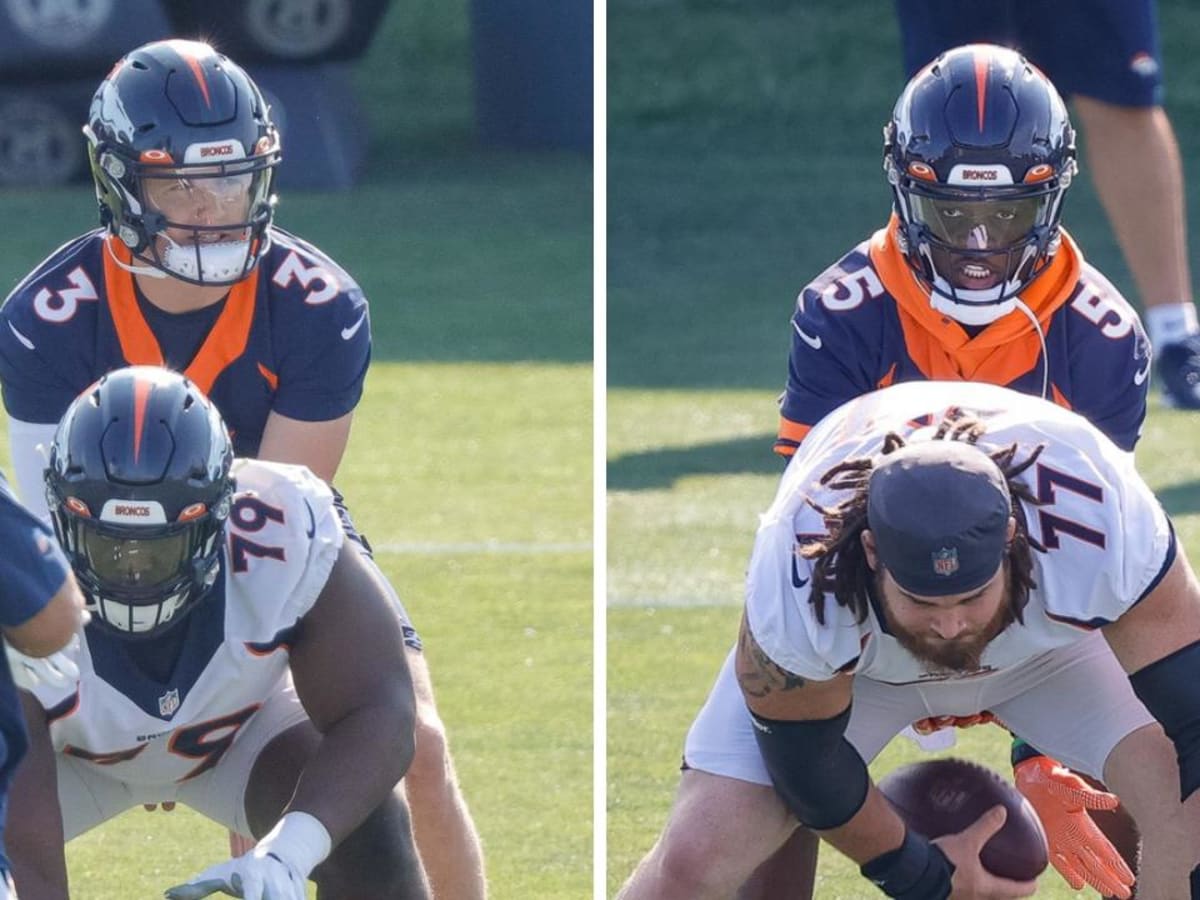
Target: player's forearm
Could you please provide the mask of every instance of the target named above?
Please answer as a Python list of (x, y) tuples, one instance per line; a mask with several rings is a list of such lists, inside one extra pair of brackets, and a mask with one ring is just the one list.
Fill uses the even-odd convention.
[(14, 863), (13, 870), (14, 884), (22, 900), (69, 900), (69, 893), (65, 864), (60, 878), (54, 873), (44, 872)]
[(387, 705), (379, 704), (361, 707), (336, 722), (326, 730), (316, 751), (304, 768), (288, 809), (308, 812), (325, 826), (335, 846), (365, 819), (390, 793), (406, 773), (414, 752), (414, 706), (400, 698)]
[(1176, 900), (1180, 898), (1200, 899), (1200, 894), (1193, 890), (1189, 892), (1192, 870), (1198, 867), (1197, 849), (1200, 845), (1200, 793), (1195, 793), (1178, 810), (1148, 817), (1151, 821), (1144, 823), (1140, 818), (1138, 824), (1141, 841), (1137, 883), (1137, 900)]
[(44, 709), (32, 694), (23, 691), (20, 698), (29, 745), (25, 756), (16, 770), (8, 794), (7, 817), (4, 835), (5, 845), (20, 896), (24, 900), (68, 900), (68, 873), (65, 856), (64, 825), (57, 797), (57, 762)]
[(821, 838), (860, 865), (899, 847), (904, 838), (905, 826), (886, 799), (872, 784), (869, 788), (864, 804), (851, 819), (839, 827), (818, 832)]

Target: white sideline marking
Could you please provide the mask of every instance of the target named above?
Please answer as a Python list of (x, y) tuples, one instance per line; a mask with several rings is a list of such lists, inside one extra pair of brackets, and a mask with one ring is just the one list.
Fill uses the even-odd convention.
[(420, 555), (463, 554), (479, 553), (505, 555), (530, 555), (590, 552), (593, 544), (581, 542), (550, 543), (483, 541), (476, 542), (441, 543), (437, 542), (401, 542), (371, 543), (376, 552), (386, 553)]

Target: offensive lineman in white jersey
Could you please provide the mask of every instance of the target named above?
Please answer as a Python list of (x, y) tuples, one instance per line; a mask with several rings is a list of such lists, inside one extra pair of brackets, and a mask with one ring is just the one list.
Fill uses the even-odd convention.
[(259, 838), (257, 847), (167, 891), (169, 898), (191, 900), (221, 891), (250, 900), (303, 900), (309, 877), (327, 900), (368, 897), (429, 898), (399, 783), (412, 757), (414, 700), (399, 623), (377, 578), (345, 541), (329, 488), (304, 467), (234, 459), (228, 435), (214, 406), (183, 376), (158, 367), (130, 367), (107, 374), (72, 403), (58, 428), (45, 477), (54, 527), (93, 615), (75, 658), (80, 678), (61, 688), (40, 684), (22, 697), (32, 747), (13, 784), (10, 843), (15, 879), (23, 900), (67, 900), (64, 843), (138, 803), (184, 803), (227, 827)]
[(620, 893), (622, 900), (727, 898), (803, 822), (852, 859), (888, 896), (925, 900), (1032, 896), (1036, 884), (999, 879), (981, 868), (978, 850), (1004, 820), (994, 809), (965, 831), (931, 842), (909, 832), (871, 783), (866, 765), (902, 728), (925, 716), (990, 714), (1071, 767), (1102, 779), (1125, 801), (1143, 835), (1138, 900), (1200, 900), (1200, 589), (1163, 510), (1126, 455), (1083, 418), (1042, 400), (985, 384), (906, 383), (857, 398), (830, 414), (806, 437), (759, 528), (749, 570), (741, 635), (685, 742), (685, 769), (666, 830)]

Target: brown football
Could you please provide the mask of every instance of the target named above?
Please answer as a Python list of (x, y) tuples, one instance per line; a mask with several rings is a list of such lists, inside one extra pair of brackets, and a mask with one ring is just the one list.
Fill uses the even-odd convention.
[(1008, 812), (1003, 827), (983, 846), (980, 856), (983, 866), (995, 875), (1022, 881), (1036, 878), (1048, 865), (1048, 848), (1045, 834), (1037, 814), (1025, 798), (1010, 784), (988, 768), (962, 759), (944, 758), (907, 765), (891, 772), (878, 783), (879, 790), (888, 798), (908, 827), (930, 839), (964, 830), (994, 805), (1003, 805)]

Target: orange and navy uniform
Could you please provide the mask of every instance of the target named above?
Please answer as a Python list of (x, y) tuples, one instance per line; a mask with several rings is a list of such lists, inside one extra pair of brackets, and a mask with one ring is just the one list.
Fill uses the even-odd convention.
[(62, 246), (18, 285), (0, 308), (0, 370), (5, 408), (11, 417), (28, 423), (55, 423), (80, 392), (106, 372), (131, 364), (165, 365), (183, 372), (214, 401), (230, 429), (238, 456), (256, 457), (269, 411), (302, 421), (326, 421), (349, 413), (360, 399), (370, 356), (370, 331), (366, 298), (351, 277), (318, 249), (279, 228), (271, 228), (271, 247), (250, 276), (232, 287), (220, 304), (181, 314), (165, 313), (139, 295), (132, 275), (113, 260), (136, 265), (125, 246), (99, 229)]
[(853, 250), (801, 291), (794, 314), (787, 386), (781, 401), (781, 419), (776, 452), (790, 457), (812, 427), (836, 407), (853, 398), (894, 383), (919, 380), (955, 380), (988, 382), (1047, 398), (1086, 417), (1120, 447), (1132, 451), (1146, 414), (1150, 363), (1149, 343), (1137, 313), (1110, 283), (1090, 265), (1064, 229), (1058, 251), (1047, 268), (1020, 296), (1037, 320), (1043, 337), (1019, 307), (973, 333), (932, 308), (928, 293), (909, 268), (897, 244), (897, 219), (890, 224)]

